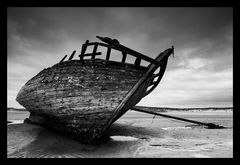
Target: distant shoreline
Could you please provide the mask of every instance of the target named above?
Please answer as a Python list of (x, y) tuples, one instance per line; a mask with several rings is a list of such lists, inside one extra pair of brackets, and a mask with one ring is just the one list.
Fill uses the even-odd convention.
[(28, 111), (24, 108), (19, 108), (7, 107), (7, 111)]
[(231, 110), (232, 112), (233, 108), (234, 107), (211, 107), (195, 108), (178, 108), (162, 107), (154, 107), (140, 106), (136, 106), (134, 107), (139, 108), (147, 110), (149, 109), (154, 110), (160, 112), (178, 111), (195, 111), (193, 110), (200, 111), (206, 111), (210, 110), (214, 111), (221, 110)]
[[(134, 106), (140, 108), (147, 110), (148, 109), (149, 109), (161, 112), (174, 111), (191, 111), (196, 110), (201, 111), (214, 110), (212, 111), (223, 110), (231, 110), (232, 112), (233, 108), (234, 107), (211, 107), (195, 108), (179, 108), (163, 107), (155, 107), (139, 106)], [(22, 108), (17, 108), (9, 107), (8, 106), (7, 111), (27, 111), (26, 109)]]

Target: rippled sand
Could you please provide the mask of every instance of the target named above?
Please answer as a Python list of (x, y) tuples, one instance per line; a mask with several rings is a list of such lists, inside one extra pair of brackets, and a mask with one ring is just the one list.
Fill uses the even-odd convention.
[[(112, 126), (109, 131), (110, 140), (97, 146), (83, 144), (48, 130), (36, 125), (28, 124), (8, 124), (8, 154), (7, 152), (8, 158), (18, 157), (41, 158), (81, 158), (88, 157), (92, 158), (131, 157), (137, 158), (140, 157), (161, 158), (176, 157), (174, 158), (183, 157), (191, 158), (196, 157), (206, 158), (213, 157), (233, 157), (233, 145), (232, 112), (187, 112), (176, 112), (166, 113), (199, 121), (212, 122), (228, 127), (227, 129), (207, 129), (202, 127), (179, 121), (158, 117), (153, 118), (153, 115), (149, 115), (138, 112), (129, 111), (117, 121)], [(9, 117), (14, 114), (10, 114), (7, 119), (13, 118), (16, 120), (21, 120), (22, 115), (19, 119), (16, 114), (15, 117)]]

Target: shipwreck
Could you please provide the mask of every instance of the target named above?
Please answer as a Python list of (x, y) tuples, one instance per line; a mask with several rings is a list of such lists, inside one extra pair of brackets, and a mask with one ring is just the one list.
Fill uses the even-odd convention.
[[(66, 61), (66, 54), (61, 61), (51, 67), (44, 69), (39, 73), (28, 81), (21, 89), (18, 94), (16, 100), (30, 112), (28, 121), (65, 134), (84, 143), (97, 143), (105, 138), (105, 133), (111, 125), (125, 113), (134, 106), (144, 97), (154, 90), (161, 80), (165, 72), (169, 56), (175, 52), (173, 46), (162, 52), (154, 59), (120, 44), (118, 40), (105, 37), (96, 37), (103, 42), (90, 42), (87, 40), (82, 46), (81, 51), (77, 60), (72, 60), (77, 51), (74, 51)], [(110, 60), (111, 50), (117, 51), (121, 57), (121, 62)], [(106, 59), (97, 58), (104, 54), (97, 49), (100, 47), (106, 47)], [(126, 56), (133, 56), (136, 60), (132, 63), (126, 63)], [(89, 46), (93, 48), (91, 53), (85, 52)], [(140, 65), (142, 61), (148, 62), (147, 66)]]

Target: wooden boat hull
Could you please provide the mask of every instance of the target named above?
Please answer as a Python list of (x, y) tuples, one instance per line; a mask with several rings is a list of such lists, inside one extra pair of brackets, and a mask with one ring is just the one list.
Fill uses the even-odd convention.
[[(16, 100), (30, 112), (30, 117), (26, 121), (32, 122), (65, 134), (85, 143), (97, 143), (106, 137), (104, 133), (111, 125), (115, 121), (123, 115), (128, 110), (135, 105), (144, 97), (152, 91), (159, 83), (165, 71), (168, 58), (173, 52), (173, 48), (170, 48), (159, 54), (156, 59), (152, 59), (144, 55), (126, 47), (109, 38), (97, 37), (109, 44), (94, 42), (91, 43), (87, 40), (82, 46), (82, 50), (80, 56), (80, 60), (71, 60), (76, 52), (74, 50), (67, 62), (63, 60), (67, 57), (66, 56), (57, 64), (49, 68), (43, 70), (31, 79), (22, 87), (17, 96)], [(111, 49), (115, 49), (122, 52), (123, 57), (121, 62), (109, 61)], [(101, 52), (97, 52), (98, 45), (107, 47), (107, 51), (106, 60), (102, 59), (96, 59), (95, 55), (101, 55)], [(136, 60), (134, 64), (125, 63), (127, 53), (128, 54), (135, 56)], [(87, 46), (94, 45), (93, 54), (85, 53)], [(140, 66), (141, 59), (151, 62), (148, 67)], [(91, 59), (82, 59), (86, 56), (92, 56)], [(155, 73), (159, 67), (159, 72)]]
[[(31, 122), (38, 123), (67, 134), (71, 134), (81, 141), (93, 143), (94, 139), (99, 139), (110, 119), (114, 116), (116, 108), (122, 101), (127, 94), (139, 80), (146, 71), (147, 67), (139, 67), (137, 68), (130, 64), (121, 65), (117, 63), (100, 60), (85, 60), (84, 65), (77, 60), (68, 61), (60, 63), (42, 71), (26, 83), (19, 92), (17, 97), (17, 101), (32, 113), (29, 118)], [(134, 104), (135, 104), (139, 101), (136, 100)]]

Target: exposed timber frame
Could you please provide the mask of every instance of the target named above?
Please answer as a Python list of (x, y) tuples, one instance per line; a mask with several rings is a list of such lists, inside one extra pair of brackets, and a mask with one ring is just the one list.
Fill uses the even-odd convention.
[[(80, 59), (81, 60), (79, 61), (84, 63), (84, 57), (91, 56), (91, 59), (94, 60), (98, 55), (102, 55), (102, 52), (98, 52), (97, 50), (99, 46), (105, 47), (107, 48), (106, 61), (109, 61), (112, 48), (113, 49), (121, 52), (122, 56), (121, 64), (125, 64), (127, 56), (128, 55), (130, 55), (137, 58), (136, 59), (134, 63), (134, 65), (137, 67), (141, 65), (141, 61), (144, 60), (150, 63), (151, 64), (155, 64), (155, 65), (160, 67), (164, 65), (161, 61), (158, 61), (147, 56), (143, 54), (129, 48), (125, 46), (120, 44), (116, 39), (113, 39), (106, 37), (95, 36), (105, 43), (99, 42), (89, 42), (89, 40), (85, 40), (87, 41), (83, 44), (82, 45), (81, 53), (78, 55)], [(93, 51), (92, 53), (86, 53), (87, 47), (89, 47), (90, 46), (94, 46)], [(67, 61), (72, 60), (76, 52), (77, 51), (73, 51), (71, 55)], [(64, 61), (67, 56), (66, 54), (63, 59), (59, 63), (64, 62)], [(172, 54), (174, 49), (172, 46)]]

